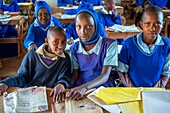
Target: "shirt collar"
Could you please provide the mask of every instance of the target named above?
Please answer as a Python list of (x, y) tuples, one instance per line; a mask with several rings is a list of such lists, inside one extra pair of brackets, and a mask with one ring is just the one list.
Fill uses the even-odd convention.
[(86, 51), (83, 47), (81, 43), (79, 41), (79, 45), (77, 53), (88, 54), (95, 53), (97, 56), (99, 53), (102, 42), (102, 37), (100, 36), (96, 44), (90, 51)]
[(45, 48), (48, 46), (46, 43), (42, 44), (36, 51), (37, 54), (40, 54), (44, 56), (42, 57), (52, 60), (57, 60), (59, 56), (60, 57), (65, 58), (65, 54), (63, 52), (61, 55), (57, 55), (53, 53), (49, 53), (48, 50), (47, 52)]
[[(143, 32), (137, 35), (137, 43), (140, 45), (144, 45), (145, 44), (142, 40), (142, 38)], [(158, 35), (156, 41), (154, 45), (164, 45), (164, 43), (160, 35)]]
[(54, 23), (51, 18), (50, 22), (51, 21), (49, 26), (47, 28), (43, 28), (38, 24), (38, 19), (35, 19), (34, 23), (34, 27), (38, 27), (38, 26), (42, 28), (43, 30), (47, 31), (45, 30), (48, 30), (49, 27), (54, 26), (56, 25)]
[(6, 4), (4, 0), (3, 1), (3, 5), (9, 6), (13, 1), (14, 0), (12, 0), (10, 4)]

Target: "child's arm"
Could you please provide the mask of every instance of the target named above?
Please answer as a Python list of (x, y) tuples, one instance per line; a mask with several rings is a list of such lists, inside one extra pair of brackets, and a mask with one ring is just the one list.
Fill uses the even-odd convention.
[(83, 96), (87, 90), (101, 85), (107, 81), (109, 77), (112, 67), (113, 66), (103, 66), (102, 73), (102, 74), (93, 80), (82, 85), (74, 88), (70, 90), (69, 91), (67, 95), (65, 96), (71, 99), (77, 100), (81, 100), (79, 99), (83, 98)]
[(30, 53), (30, 52), (25, 55), (23, 60), (18, 71), (17, 75), (3, 80), (2, 79), (1, 83), (5, 83), (8, 87), (21, 87), (21, 88), (25, 87), (26, 84), (29, 79), (29, 68), (31, 68), (29, 64), (30, 64), (29, 62), (31, 61), (29, 61), (31, 54), (33, 54), (32, 52)]
[(0, 10), (0, 14), (3, 14), (3, 10), (1, 8)]
[(53, 96), (53, 102), (57, 102), (57, 103), (61, 102), (65, 100), (65, 95), (66, 93), (64, 85), (59, 83), (59, 84), (56, 85), (52, 91), (51, 90), (50, 96)]
[(4, 94), (2, 93), (5, 92), (8, 88), (8, 86), (4, 83), (0, 83), (0, 95)]
[(158, 87), (165, 88), (166, 84), (168, 83), (169, 77), (167, 76), (162, 75), (159, 80), (154, 86), (154, 87)]
[(30, 45), (34, 44), (35, 37), (33, 25), (32, 23), (29, 29), (26, 37), (24, 41), (24, 46), (28, 49)]
[(118, 70), (118, 74), (121, 81), (120, 82), (124, 84), (122, 85), (125, 85), (127, 87), (134, 87), (134, 86), (130, 78), (129, 79), (129, 75), (127, 73), (123, 73), (119, 71)]

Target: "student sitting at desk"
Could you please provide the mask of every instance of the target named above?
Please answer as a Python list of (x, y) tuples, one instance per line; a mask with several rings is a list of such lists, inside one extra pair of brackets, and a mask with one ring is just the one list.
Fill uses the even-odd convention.
[(126, 39), (120, 53), (119, 60), (119, 64), (117, 68), (119, 71), (119, 76), (123, 84), (128, 87), (165, 87), (168, 81), (170, 74), (170, 40), (167, 38), (159, 35), (163, 26), (163, 21), (164, 17), (161, 8), (160, 8), (156, 6), (150, 6), (144, 11), (140, 24), (143, 30), (143, 32), (139, 34)]
[(59, 102), (63, 101), (65, 96), (65, 88), (69, 88), (72, 81), (71, 76), (71, 63), (70, 58), (68, 54), (64, 52), (64, 50), (66, 46), (66, 35), (63, 29), (57, 26), (50, 27), (47, 33), (47, 38), (45, 38), (45, 43), (38, 48), (37, 50), (33, 49), (31, 50), (25, 55), (20, 67), (16, 76), (5, 79), (1, 81), (0, 82), (0, 92), (1, 94), (10, 87), (19, 87), (23, 88), (35, 86), (45, 86), (50, 88), (54, 88), (51, 93), (50, 96), (54, 95), (52, 100)]
[[(106, 27), (110, 27), (114, 25), (115, 24), (122, 24), (121, 15), (119, 14), (118, 13), (115, 8), (115, 0), (104, 0), (105, 6), (102, 8), (103, 9), (97, 12), (100, 23), (105, 27), (106, 25)], [(124, 39), (117, 39), (117, 43), (120, 45), (121, 44), (123, 44)]]
[(146, 9), (149, 5), (149, 0), (136, 0), (136, 7), (134, 9), (135, 15), (134, 13), (135, 21), (135, 25), (140, 27), (140, 24), (139, 23), (142, 16), (142, 14), (145, 8)]
[[(13, 43), (9, 44), (1, 44), (0, 47), (0, 57), (8, 57), (17, 56), (17, 44)], [(16, 28), (15, 30), (15, 26), (11, 25), (1, 25), (0, 28), (0, 38), (17, 38), (18, 35), (16, 34), (18, 34)], [(9, 0), (2, 0), (0, 3), (0, 14), (2, 14), (5, 12), (3, 11), (15, 12), (19, 12), (20, 10), (18, 5), (15, 1)]]
[(34, 21), (30, 26), (25, 40), (24, 41), (24, 46), (29, 50), (33, 48), (37, 48), (38, 47), (44, 43), (44, 40), (46, 36), (48, 28), (52, 26), (60, 26), (61, 28), (61, 25), (58, 19), (52, 16), (52, 12), (49, 5), (44, 1), (38, 1), (37, 3), (36, 1), (35, 11), (35, 15), (36, 19)]
[(56, 0), (57, 5), (58, 7), (63, 6), (72, 7), (74, 4), (75, 6), (75, 4), (74, 0)]
[(170, 5), (169, 7), (170, 1), (168, 0), (150, 0), (150, 5), (149, 3), (150, 6), (155, 5), (163, 9), (169, 9), (170, 7)]
[(98, 87), (102, 85), (106, 87), (113, 86), (114, 86), (114, 82), (112, 76), (110, 75), (112, 67), (113, 66), (117, 66), (118, 64), (118, 48), (116, 43), (117, 42), (112, 39), (106, 38), (101, 37), (99, 31), (99, 21), (97, 15), (94, 10), (88, 9), (82, 9), (77, 15), (75, 20), (76, 26), (76, 31), (80, 39), (80, 41), (75, 43), (71, 46), (70, 53), (73, 69), (73, 87), (75, 88), (70, 89), (67, 95), (65, 96), (68, 98), (77, 100), (81, 99), (87, 90), (90, 89)]
[(4, 12), (2, 11), (16, 12), (20, 12), (20, 9), (16, 1), (10, 0), (2, 0), (0, 3), (0, 13)]
[(102, 5), (102, 0), (76, 0), (76, 4), (80, 4), (80, 2), (86, 2), (94, 6), (97, 6)]

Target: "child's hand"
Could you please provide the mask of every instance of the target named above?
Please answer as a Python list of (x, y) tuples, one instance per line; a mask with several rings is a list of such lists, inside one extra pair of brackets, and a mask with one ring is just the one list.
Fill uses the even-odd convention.
[(78, 100), (82, 99), (83, 97), (83, 96), (87, 90), (87, 88), (83, 86), (80, 86), (69, 90), (67, 94), (66, 93), (66, 97), (71, 99)]
[(0, 9), (0, 14), (3, 14), (3, 10)]
[(53, 96), (53, 102), (57, 102), (57, 103), (61, 102), (65, 100), (65, 93), (66, 95), (65, 90), (64, 85), (63, 85), (59, 83), (59, 84), (56, 85), (52, 91), (51, 90), (50, 96)]
[(37, 48), (35, 44), (34, 43), (32, 44), (28, 47), (28, 51), (29, 51), (34, 48)]
[(74, 40), (70, 38), (71, 39), (67, 39), (67, 44), (70, 45), (74, 43)]
[(71, 4), (67, 4), (67, 7), (73, 7), (73, 5)]
[(0, 95), (2, 95), (4, 91), (5, 91), (9, 88), (8, 87), (5, 83), (0, 83)]

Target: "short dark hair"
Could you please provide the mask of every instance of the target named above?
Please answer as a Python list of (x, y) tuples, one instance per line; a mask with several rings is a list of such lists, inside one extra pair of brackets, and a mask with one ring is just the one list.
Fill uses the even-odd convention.
[(51, 37), (49, 36), (52, 35), (53, 32), (63, 32), (66, 36), (66, 34), (63, 28), (62, 28), (58, 26), (53, 26), (49, 28), (47, 34), (47, 38)]
[(161, 8), (155, 5), (151, 6), (150, 6), (145, 9), (142, 16), (143, 16), (145, 12), (151, 12), (158, 13), (162, 14), (162, 15), (164, 19), (164, 15), (163, 12)]

